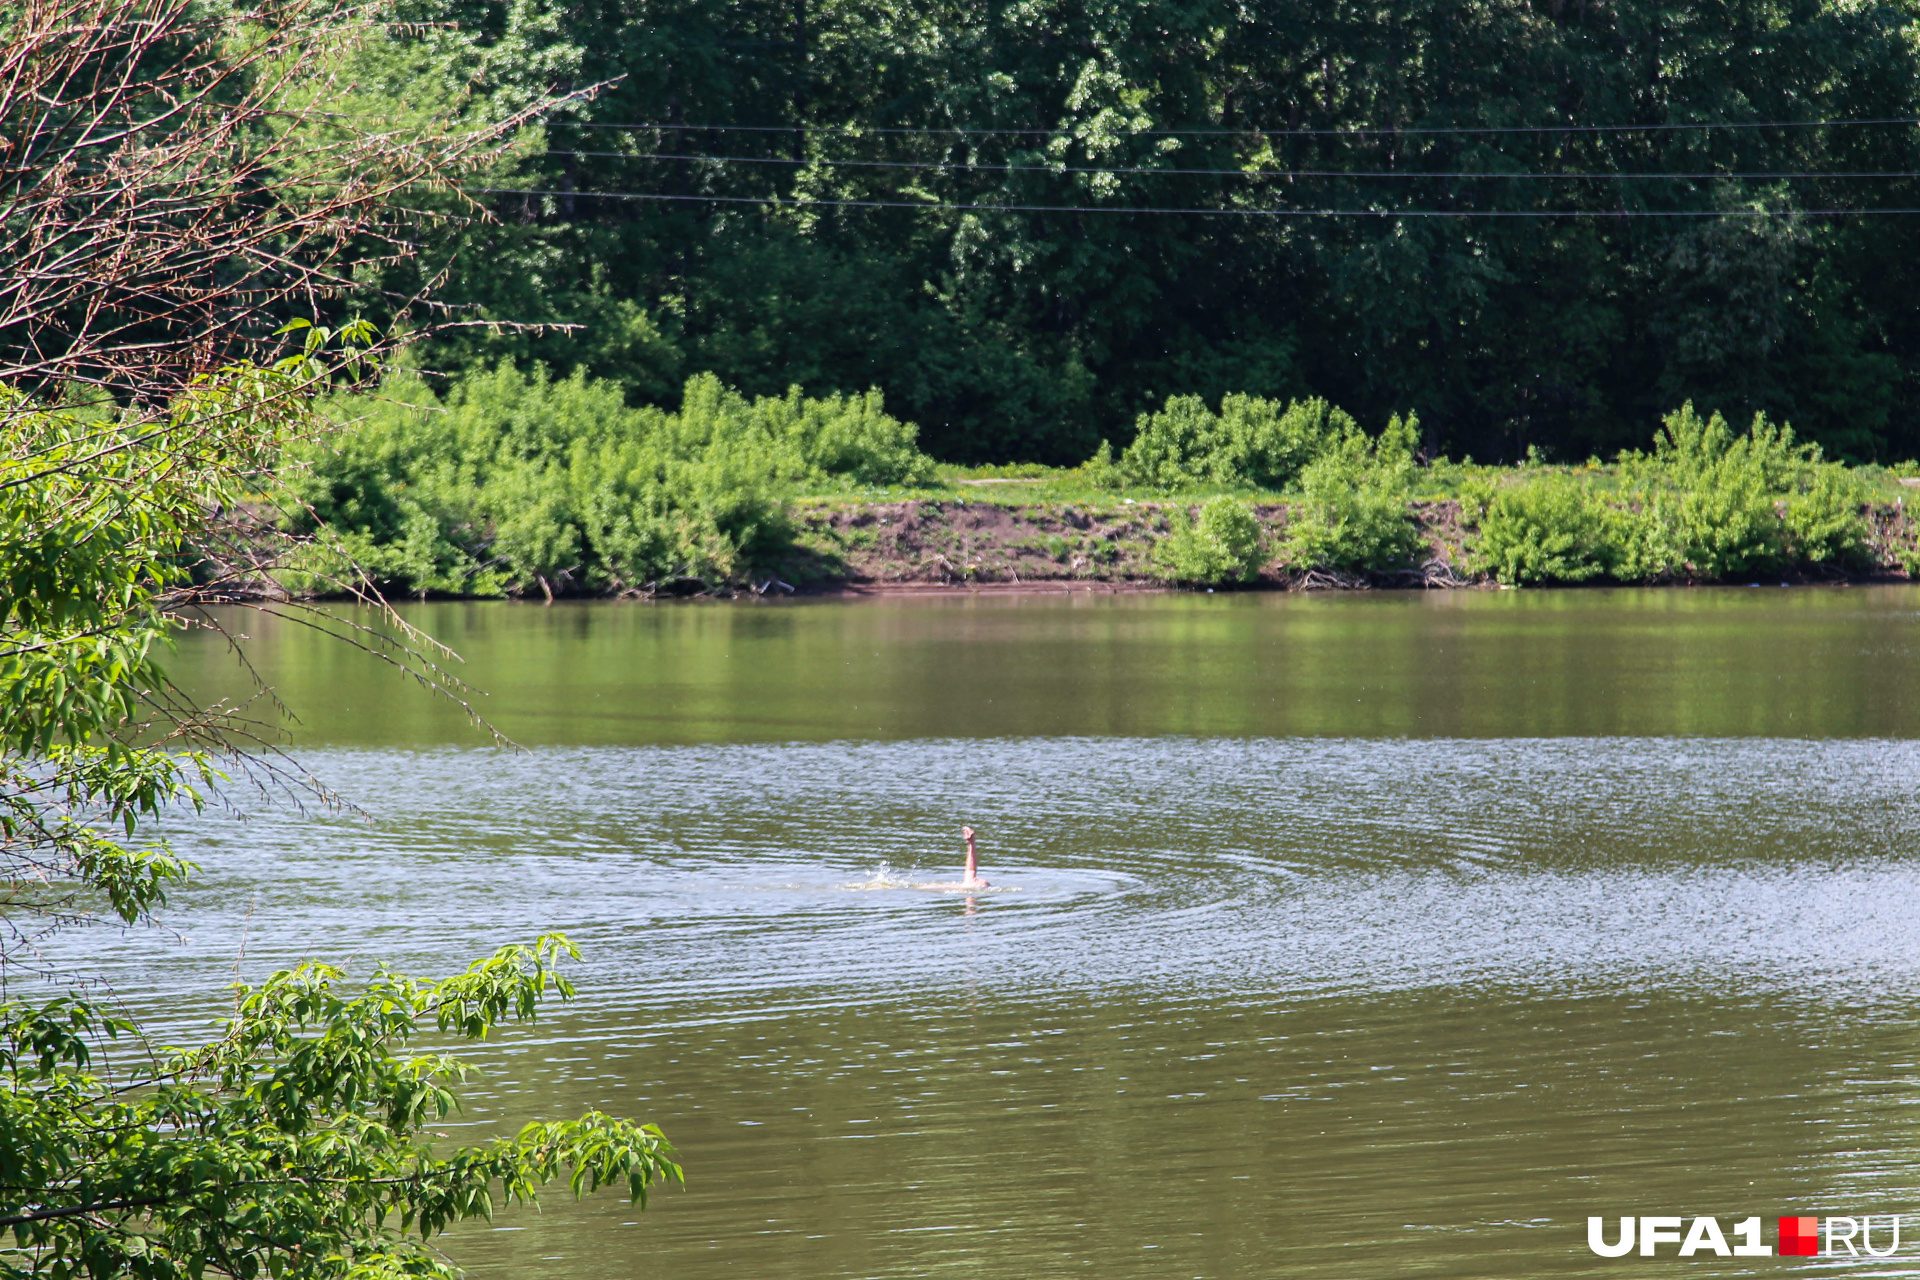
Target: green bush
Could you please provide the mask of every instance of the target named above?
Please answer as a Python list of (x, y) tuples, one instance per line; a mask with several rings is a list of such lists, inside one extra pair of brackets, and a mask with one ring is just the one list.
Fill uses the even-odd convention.
[(1499, 488), (1498, 480), (1483, 476), (1475, 476), (1461, 480), (1457, 487), (1461, 523), (1476, 527), (1486, 516), (1489, 508)]
[(1647, 563), (1648, 577), (1669, 569), (1708, 579), (1776, 568), (1785, 557), (1784, 528), (1774, 504), (1775, 495), (1785, 493), (1793, 480), (1794, 459), (1789, 429), (1775, 427), (1758, 414), (1746, 436), (1736, 435), (1718, 412), (1703, 421), (1690, 403), (1665, 419), (1652, 455), (1639, 475), (1650, 497), (1645, 507), (1665, 537), (1663, 552), (1668, 564)]
[(1127, 476), (1118, 465), (1110, 441), (1102, 440), (1094, 454), (1076, 469), (1080, 479), (1089, 486), (1098, 489), (1123, 489), (1127, 483)]
[(1388, 571), (1407, 566), (1422, 543), (1409, 511), (1417, 420), (1410, 416), (1405, 420), (1395, 417), (1377, 442), (1354, 432), (1305, 467), (1301, 477), (1302, 500), (1293, 510), (1287, 530), (1286, 553), (1288, 560), (1300, 568), (1326, 568), (1347, 571)]
[(343, 397), (327, 405), (342, 429), (327, 447), (307, 450), (294, 486), (328, 536), (313, 549), (296, 586), (321, 587), (359, 565), (384, 583), (410, 591), (476, 594), (618, 590), (676, 576), (732, 582), (788, 545), (787, 501), (794, 493), (924, 481), (933, 465), (915, 446), (915, 428), (886, 416), (879, 395), (806, 399), (796, 392), (749, 401), (705, 374), (687, 382), (679, 413), (627, 406), (621, 388), (577, 374), (561, 380), (504, 366), (466, 376), (441, 397), (410, 374), (394, 374), (375, 395)]
[(1196, 522), (1182, 509), (1170, 514), (1171, 532), (1154, 547), (1154, 559), (1171, 581), (1197, 585), (1221, 585), (1248, 582), (1256, 577), (1266, 558), (1259, 522), (1248, 504), (1222, 494), (1209, 500), (1201, 508)]
[(1321, 400), (1294, 401), (1283, 410), (1278, 402), (1235, 393), (1224, 397), (1217, 415), (1197, 396), (1171, 396), (1161, 412), (1139, 416), (1135, 438), (1115, 464), (1108, 445), (1086, 465), (1090, 473), (1116, 474), (1125, 483), (1171, 491), (1203, 486), (1281, 490), (1294, 483), (1310, 460), (1360, 431), (1351, 416)]
[(1821, 464), (1807, 483), (1787, 500), (1785, 521), (1788, 544), (1796, 559), (1808, 565), (1832, 563), (1845, 564), (1862, 562), (1867, 553), (1868, 528), (1863, 513), (1868, 498), (1860, 481), (1842, 465)]
[(1756, 414), (1746, 434), (1735, 433), (1718, 412), (1703, 420), (1690, 402), (1665, 418), (1652, 455), (1623, 455), (1634, 527), (1621, 555), (1622, 576), (1641, 580), (1683, 575), (1701, 579), (1716, 579), (1843, 557), (1864, 545), (1866, 530), (1860, 502), (1834, 465), (1822, 462), (1817, 445), (1796, 444), (1791, 428)]
[(1611, 571), (1618, 558), (1621, 514), (1606, 506), (1595, 493), (1565, 476), (1539, 476), (1495, 491), (1484, 503), (1472, 564), (1477, 569), (1491, 573), (1505, 585), (1541, 582), (1579, 582)]
[(1567, 477), (1532, 478), (1484, 498), (1475, 562), (1504, 582), (1578, 582), (1606, 573), (1625, 582), (1683, 578), (1710, 580), (1806, 565), (1856, 560), (1866, 549), (1865, 494), (1858, 479), (1843, 467), (1822, 461), (1817, 446), (1796, 443), (1791, 429), (1757, 414), (1746, 433), (1736, 433), (1718, 413), (1702, 419), (1690, 402), (1665, 418), (1651, 454), (1624, 454), (1621, 459), (1623, 486), (1613, 504)]

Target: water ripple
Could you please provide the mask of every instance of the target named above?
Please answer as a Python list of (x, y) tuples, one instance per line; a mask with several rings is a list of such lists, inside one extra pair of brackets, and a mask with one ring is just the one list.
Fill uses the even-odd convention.
[[(308, 764), (377, 817), (377, 822), (266, 812), (181, 823), (175, 838), (204, 871), (166, 918), (189, 942), (139, 932), (86, 938), (86, 960), (131, 991), (201, 990), (230, 973), (245, 930), (249, 973), (311, 955), (381, 957), (428, 969), (555, 927), (587, 949), (587, 996), (652, 1004), (759, 1002), (797, 991), (880, 991), (961, 978), (997, 987), (1095, 988), (1134, 984), (1307, 993), (1505, 981), (1571, 989), (1594, 983), (1876, 984), (1881, 990), (1920, 991), (1920, 948), (1905, 923), (1920, 907), (1915, 743), (1748, 740), (1361, 741), (1078, 738), (631, 748), (311, 752)], [(962, 896), (909, 887), (956, 878), (960, 822), (977, 826), (993, 892)]]

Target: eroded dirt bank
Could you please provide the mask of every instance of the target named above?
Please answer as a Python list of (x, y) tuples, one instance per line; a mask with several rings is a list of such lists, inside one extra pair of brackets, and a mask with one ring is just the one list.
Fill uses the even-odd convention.
[[(1197, 504), (1127, 502), (1112, 506), (923, 500), (860, 505), (816, 504), (796, 510), (796, 552), (781, 563), (779, 580), (805, 590), (873, 590), (1090, 584), (1119, 589), (1149, 589), (1166, 586), (1166, 571), (1154, 562), (1154, 547), (1170, 530), (1170, 514), (1176, 510), (1197, 511)], [(1421, 568), (1367, 578), (1300, 572), (1278, 564), (1277, 553), (1287, 523), (1284, 503), (1255, 503), (1252, 508), (1274, 553), (1253, 587), (1475, 585), (1461, 545), (1456, 502), (1421, 503), (1416, 513), (1430, 544)]]
[[(1170, 531), (1170, 512), (1198, 507), (1177, 502), (1125, 502), (1113, 505), (911, 500), (886, 503), (810, 503), (795, 509), (796, 550), (779, 564), (775, 581), (808, 592), (1032, 587), (1083, 584), (1122, 591), (1165, 587), (1166, 572), (1154, 562), (1154, 545)], [(1420, 566), (1391, 574), (1347, 575), (1299, 571), (1278, 561), (1288, 514), (1284, 503), (1255, 503), (1253, 509), (1273, 554), (1252, 586), (1273, 589), (1395, 587), (1493, 587), (1491, 578), (1473, 568), (1457, 501), (1414, 503), (1413, 513), (1426, 543)], [(1870, 562), (1853, 572), (1770, 574), (1769, 581), (1907, 581), (1901, 550), (1911, 551), (1916, 531), (1901, 505), (1869, 511)]]
[[(1069, 581), (1148, 584), (1158, 580), (1151, 559), (1152, 545), (1169, 528), (1165, 509), (1133, 504), (1112, 511), (1070, 505), (1026, 506), (931, 500), (859, 506), (806, 506), (797, 511), (797, 551), (782, 567), (785, 580), (812, 587), (840, 582), (870, 586), (903, 585), (1016, 584)], [(1260, 509), (1262, 526), (1284, 523), (1282, 508)]]

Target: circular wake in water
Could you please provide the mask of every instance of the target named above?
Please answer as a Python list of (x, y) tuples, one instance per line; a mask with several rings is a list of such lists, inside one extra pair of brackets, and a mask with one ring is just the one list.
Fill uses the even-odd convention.
[[(1133, 984), (1300, 993), (1498, 981), (1576, 985), (1597, 974), (1761, 983), (1859, 980), (1920, 988), (1920, 947), (1904, 922), (1920, 909), (1915, 743), (1657, 740), (1445, 741), (1039, 739), (564, 750), (310, 753), (316, 772), (378, 816), (378, 825), (277, 813), (200, 819), (176, 832), (180, 850), (203, 867), (168, 917), (195, 941), (169, 945), (153, 933), (85, 937), (88, 961), (131, 985), (220, 985), (247, 929), (249, 966), (378, 955), (429, 973), (555, 928), (587, 951), (586, 989), (629, 1001), (643, 972), (645, 1000), (767, 999), (780, 992), (901, 989), (966, 971), (1005, 987)], [(978, 826), (988, 890), (936, 892), (960, 879), (959, 854), (900, 855), (940, 845), (962, 817)]]

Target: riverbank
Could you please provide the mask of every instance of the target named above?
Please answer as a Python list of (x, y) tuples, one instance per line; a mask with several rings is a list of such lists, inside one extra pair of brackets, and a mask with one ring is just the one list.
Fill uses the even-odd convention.
[(1124, 450), (1104, 445), (1078, 467), (955, 468), (918, 451), (916, 427), (885, 415), (876, 397), (746, 399), (705, 376), (689, 380), (679, 412), (628, 406), (618, 386), (500, 370), (441, 393), (396, 374), (377, 396), (331, 405), (342, 431), (287, 461), (288, 530), (305, 539), (275, 581), (296, 595), (369, 579), (391, 595), (554, 599), (1089, 582), (1133, 586), (1340, 588), (1906, 579), (1920, 564), (1905, 507), (1920, 468), (1838, 464), (1760, 415), (1743, 430), (1687, 403), (1661, 419), (1648, 451), (1624, 451), (1612, 461), (1551, 462), (1533, 451), (1509, 467), (1429, 454), (1417, 420), (1395, 416), (1374, 432), (1323, 400), (1282, 403), (1229, 395), (1216, 410), (1188, 396), (1140, 417)]
[[(1112, 593), (1195, 589), (1172, 580), (1160, 549), (1204, 505), (1200, 498), (1075, 497), (1031, 502), (998, 484), (986, 493), (950, 479), (923, 498), (896, 490), (873, 496), (815, 496), (793, 502), (785, 546), (732, 581), (682, 575), (610, 590), (585, 590), (565, 573), (555, 576), (548, 599), (587, 596), (634, 599), (792, 595), (807, 596), (1085, 590)], [(1264, 560), (1255, 574), (1230, 589), (1259, 591), (1494, 590), (1503, 585), (1479, 553), (1479, 528), (1459, 498), (1432, 498), (1407, 504), (1418, 547), (1405, 566), (1385, 572), (1301, 568), (1286, 559), (1287, 529), (1298, 502), (1275, 497), (1242, 496), (1260, 531)], [(1656, 580), (1622, 583), (1601, 576), (1578, 585), (1684, 586), (1752, 582), (1788, 585), (1913, 582), (1920, 562), (1920, 528), (1898, 496), (1865, 504), (1860, 515), (1867, 532), (1858, 555), (1846, 560), (1716, 577), (1679, 571)], [(222, 556), (213, 569), (237, 583), (233, 598), (323, 598), (340, 593), (336, 585), (301, 574), (255, 577)], [(543, 597), (542, 591), (413, 591), (404, 583), (381, 582), (390, 597), (446, 598)], [(256, 546), (270, 513), (241, 511), (227, 548)], [(1890, 477), (1882, 486), (1902, 492)]]
[[(793, 550), (754, 580), (753, 590), (821, 594), (958, 589), (1050, 589), (1155, 590), (1171, 585), (1155, 548), (1199, 508), (1197, 502), (1129, 498), (1071, 501), (1025, 501), (1007, 483), (979, 496), (888, 500), (806, 499), (795, 506)], [(1371, 573), (1300, 569), (1282, 560), (1291, 502), (1249, 500), (1269, 558), (1242, 588), (1272, 590), (1498, 588), (1497, 579), (1475, 557), (1476, 530), (1457, 499), (1437, 498), (1408, 505), (1421, 547), (1406, 569)], [(1868, 536), (1863, 556), (1850, 564), (1742, 575), (1728, 581), (1806, 582), (1909, 582), (1918, 530), (1899, 496), (1865, 507)], [(1688, 585), (1708, 580), (1677, 573), (1661, 585)]]
[[(1140, 590), (1167, 587), (1169, 574), (1155, 552), (1181, 519), (1190, 517), (1197, 504), (1168, 500), (1030, 502), (986, 496), (882, 502), (809, 500), (795, 507), (793, 553), (779, 562), (777, 579), (797, 589), (816, 591), (1083, 585)], [(1245, 587), (1404, 585), (1471, 585), (1477, 576), (1468, 570), (1459, 536), (1457, 502), (1421, 503), (1417, 520), (1433, 544), (1421, 570), (1363, 576), (1305, 575), (1272, 560)], [(1282, 501), (1248, 502), (1268, 547), (1277, 548), (1283, 539), (1290, 507)]]

